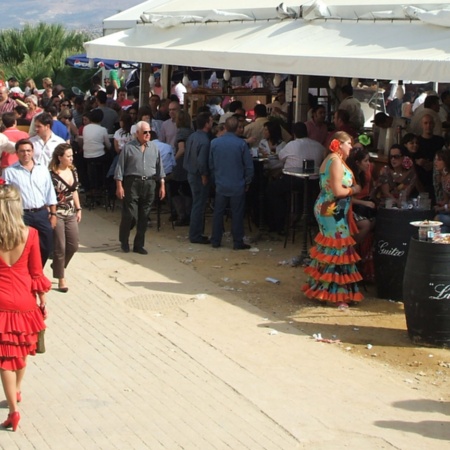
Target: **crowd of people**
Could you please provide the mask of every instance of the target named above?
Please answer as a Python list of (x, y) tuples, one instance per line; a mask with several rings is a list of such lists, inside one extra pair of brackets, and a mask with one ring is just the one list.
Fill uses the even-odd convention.
[[(179, 82), (168, 99), (153, 91), (146, 104), (140, 104), (138, 87), (129, 92), (117, 80), (104, 88), (95, 76), (87, 96), (78, 96), (44, 77), (40, 92), (32, 79), (26, 79), (23, 92), (14, 78), (0, 85), (0, 114), (3, 122), (0, 137), (2, 178), (5, 184), (0, 187), (0, 212), (3, 222), (13, 224), (0, 231), (0, 283), (6, 282), (6, 268), (14, 268), (11, 276), (26, 276), (27, 301), (36, 306), (20, 304), (18, 329), (1, 330), (1, 346), (8, 346), (8, 355), (0, 354), (0, 370), (10, 411), (4, 426), (16, 429), (20, 416), (17, 410), (26, 355), (35, 353), (38, 333), (45, 328), (42, 312), (50, 284), (41, 271), (51, 256), (53, 276), (58, 280), (58, 291), (68, 292), (65, 270), (78, 248), (78, 226), (82, 217), (82, 191), (88, 205), (112, 196), (122, 200), (121, 220), (118, 232), (121, 250), (146, 255), (145, 238), (151, 208), (156, 197), (166, 201), (174, 226), (189, 227), (189, 242), (218, 248), (222, 245), (224, 215), (230, 215), (233, 249), (240, 250), (251, 248), (244, 238), (244, 217), (247, 212), (264, 219), (271, 233), (285, 234), (289, 225), (287, 202), (293, 189), (301, 193), (304, 188), (303, 180), (293, 180), (282, 171), (303, 167), (304, 161), (312, 161), (315, 174), (310, 180), (315, 201), (313, 209), (319, 229), (303, 289), (306, 296), (344, 308), (363, 299), (357, 284), (363, 277), (370, 280), (371, 268), (360, 263), (369, 260), (377, 207), (396, 202), (400, 206), (411, 197), (427, 192), (439, 219), (450, 229), (450, 157), (446, 145), (450, 94), (422, 96), (423, 104), (399, 109), (406, 117), (395, 117), (380, 113), (375, 116), (376, 142), (364, 133), (364, 115), (350, 85), (341, 88), (342, 101), (333, 113), (332, 123), (326, 123), (328, 110), (323, 104), (312, 104), (306, 122), (298, 122), (289, 127), (290, 107), (281, 88), (272, 104), (255, 104), (250, 120), (242, 102), (231, 97), (226, 105), (219, 96), (198, 109), (194, 122), (183, 105), (186, 89)], [(369, 147), (385, 150), (387, 145), (388, 163), (377, 173), (369, 160)], [(1, 314), (11, 317), (17, 312), (11, 300), (0, 295)], [(19, 344), (8, 342), (4, 333), (26, 333), (26, 339)], [(213, 210), (211, 234), (205, 231), (205, 213), (209, 205)], [(263, 180), (255, 181), (255, 159), (263, 163)], [(257, 211), (256, 196), (264, 196), (263, 211)], [(129, 241), (133, 227), (135, 231), (132, 248)], [(33, 327), (27, 329), (26, 320), (33, 320)]]

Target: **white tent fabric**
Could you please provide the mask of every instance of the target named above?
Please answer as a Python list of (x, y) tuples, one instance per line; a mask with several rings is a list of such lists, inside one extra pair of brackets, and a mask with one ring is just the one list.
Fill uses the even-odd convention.
[(326, 20), (280, 19), (274, 20), (258, 20), (250, 22), (210, 23), (190, 23), (163, 29), (151, 24), (138, 24), (134, 28), (105, 36), (85, 44), (88, 56), (104, 58), (179, 65), (280, 73), (368, 78), (417, 79), (444, 82), (450, 81), (450, 31), (444, 27), (427, 24), (417, 20), (386, 21)]
[[(183, 16), (212, 17), (213, 7), (222, 13), (246, 15), (254, 19), (263, 20), (278, 18), (277, 9), (280, 0), (216, 0), (213, 4), (204, 0), (191, 0), (187, 2), (183, 0), (147, 0), (140, 4), (105, 19), (103, 25), (105, 34), (132, 28), (141, 21), (141, 17), (154, 14), (174, 17)], [(396, 19), (413, 18), (422, 20), (433, 11), (439, 11), (449, 7), (449, 4), (432, 0), (422, 0), (418, 3), (407, 4), (402, 0), (355, 0), (306, 0), (298, 2), (291, 1), (283, 1), (283, 8), (293, 10), (307, 20), (332, 17), (346, 19), (364, 19), (387, 18)], [(406, 6), (416, 9), (417, 14), (405, 13)], [(417, 13), (423, 12), (423, 16)]]

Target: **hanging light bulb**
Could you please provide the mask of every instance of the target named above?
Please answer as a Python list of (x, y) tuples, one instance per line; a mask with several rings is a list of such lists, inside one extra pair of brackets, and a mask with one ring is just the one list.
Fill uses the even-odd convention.
[(190, 82), (189, 78), (187, 74), (185, 74), (182, 79), (182, 84), (186, 87), (188, 86)]
[(279, 86), (281, 82), (281, 75), (279, 74), (275, 74), (273, 80), (273, 84), (275, 87), (279, 87)]
[(227, 68), (227, 70), (225, 70), (223, 74), (223, 78), (225, 81), (229, 81), (231, 76), (230, 72)]
[(148, 79), (149, 85), (151, 89), (154, 87), (155, 83), (155, 78), (153, 73), (151, 73)]
[(356, 88), (357, 87), (359, 83), (359, 79), (357, 78), (352, 78), (351, 82), (351, 86), (354, 88)]
[(336, 87), (336, 81), (335, 77), (330, 77), (328, 82), (329, 86), (331, 89), (335, 89)]

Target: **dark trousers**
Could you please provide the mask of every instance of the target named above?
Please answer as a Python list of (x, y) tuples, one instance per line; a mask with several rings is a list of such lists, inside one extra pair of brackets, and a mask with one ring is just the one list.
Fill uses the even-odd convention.
[(35, 228), (38, 232), (39, 238), (42, 266), (44, 266), (47, 260), (53, 249), (53, 230), (50, 223), (49, 218), (49, 213), (46, 207), (41, 210), (36, 212), (24, 212), (24, 223), (28, 226)]
[(87, 171), (89, 187), (89, 190), (99, 190), (105, 187), (106, 179), (107, 167), (109, 159), (109, 155), (107, 154), (102, 155), (102, 156), (94, 158), (85, 158), (87, 166)]
[(148, 219), (155, 194), (155, 188), (156, 182), (153, 180), (142, 180), (138, 177), (128, 176), (123, 179), (123, 186), (125, 193), (122, 210), (122, 216), (119, 231), (119, 239), (122, 244), (128, 244), (131, 229), (136, 223), (136, 235), (134, 241), (134, 248), (140, 248), (144, 247), (145, 241), (145, 235)]
[(269, 231), (282, 232), (285, 228), (285, 223), (288, 206), (288, 195), (293, 190), (299, 191), (298, 200), (299, 198), (299, 203), (296, 207), (300, 214), (303, 202), (303, 180), (297, 179), (292, 180), (290, 176), (282, 175), (282, 176), (270, 182), (267, 189), (267, 204), (268, 208), (267, 215), (267, 220), (269, 228)]
[(245, 192), (236, 196), (226, 196), (216, 193), (214, 206), (213, 227), (211, 239), (211, 243), (214, 245), (220, 245), (221, 243), (223, 232), (223, 219), (226, 208), (229, 202), (232, 215), (232, 234), (234, 247), (243, 244), (244, 230), (245, 196)]
[(209, 184), (203, 186), (201, 174), (192, 174), (188, 173), (188, 180), (192, 194), (192, 205), (190, 219), (189, 238), (191, 242), (201, 240), (204, 230), (204, 220), (207, 198), (208, 200), (209, 188)]

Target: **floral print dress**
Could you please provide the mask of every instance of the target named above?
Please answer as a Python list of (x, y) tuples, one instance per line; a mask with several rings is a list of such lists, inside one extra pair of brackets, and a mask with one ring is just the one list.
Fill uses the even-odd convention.
[(356, 267), (356, 263), (360, 258), (354, 249), (355, 240), (350, 236), (349, 216), (351, 197), (335, 198), (330, 185), (330, 165), (335, 161), (343, 164), (344, 171), (342, 185), (350, 187), (353, 182), (353, 175), (349, 168), (337, 157), (331, 157), (326, 164), (324, 172), (320, 174), (320, 181), (321, 191), (315, 205), (314, 213), (319, 226), (319, 232), (315, 239), (316, 245), (310, 250), (311, 262), (304, 270), (308, 277), (303, 289), (305, 295), (310, 298), (333, 303), (348, 302), (357, 302), (363, 299), (357, 284), (362, 278)]

